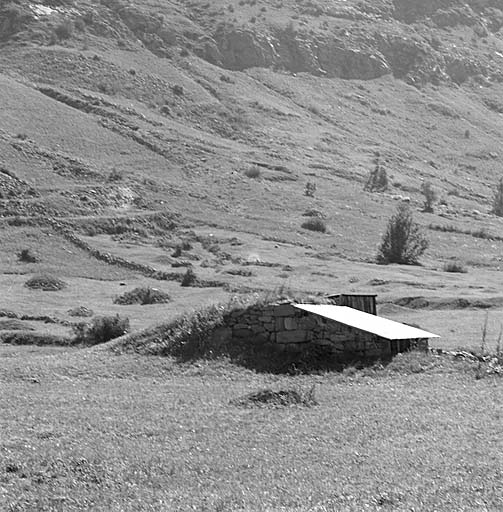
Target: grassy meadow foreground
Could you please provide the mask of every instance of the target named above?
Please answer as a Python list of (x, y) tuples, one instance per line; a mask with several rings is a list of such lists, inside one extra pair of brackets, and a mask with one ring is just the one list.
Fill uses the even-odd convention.
[[(476, 379), (476, 365), (439, 356), (413, 353), (397, 357), (391, 364), (363, 369), (348, 368), (344, 372), (294, 376), (262, 374), (239, 368), (223, 360), (181, 364), (169, 358), (130, 355), (111, 356), (105, 347), (97, 349), (21, 347), (0, 346), (0, 432), (0, 509), (8, 511), (98, 510), (103, 511), (239, 511), (440, 510), (495, 511), (503, 508), (503, 441), (501, 437), (503, 390), (500, 377), (489, 375)], [(314, 386), (317, 404), (285, 405), (236, 400), (263, 388), (308, 390)]]

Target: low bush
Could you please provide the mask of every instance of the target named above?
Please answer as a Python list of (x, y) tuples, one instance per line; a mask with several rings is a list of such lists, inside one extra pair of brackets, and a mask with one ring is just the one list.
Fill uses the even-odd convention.
[(55, 27), (54, 32), (58, 38), (59, 40), (63, 40), (68, 39), (72, 36), (74, 28), (73, 23), (69, 20), (65, 20), (59, 24)]
[(114, 316), (105, 316), (95, 317), (90, 325), (84, 322), (81, 322), (73, 326), (74, 338), (74, 342), (89, 345), (94, 345), (104, 343), (127, 333), (130, 326), (128, 318), (122, 318), (118, 315)]
[(45, 291), (58, 291), (64, 289), (67, 285), (65, 282), (53, 276), (49, 275), (36, 275), (26, 281), (25, 286), (31, 289), (37, 289)]
[(181, 283), (181, 286), (186, 287), (188, 287), (194, 285), (197, 281), (197, 277), (194, 271), (191, 267), (189, 267), (183, 276)]
[(176, 258), (181, 256), (182, 255), (182, 251), (188, 251), (192, 249), (192, 245), (188, 241), (184, 241), (179, 244), (176, 245), (173, 252), (171, 256)]
[(38, 346), (48, 345), (67, 346), (73, 344), (74, 340), (67, 337), (44, 333), (40, 333), (23, 330), (14, 332), (10, 331), (0, 333), (0, 343), (15, 345), (40, 345)]
[(124, 176), (124, 175), (123, 171), (113, 168), (112, 170), (107, 177), (107, 181), (110, 182), (115, 182), (123, 180)]
[(38, 258), (32, 253), (30, 249), (22, 249), (18, 254), (18, 260), (22, 262), (29, 263), (34, 263), (38, 261)]
[(69, 316), (76, 317), (92, 317), (94, 314), (93, 310), (90, 309), (84, 306), (78, 306), (80, 307), (73, 308), (69, 310), (67, 312)]
[(321, 219), (317, 217), (312, 217), (314, 218), (310, 218), (302, 223), (301, 226), (302, 228), (313, 231), (325, 233), (327, 229), (326, 226), (325, 222)]
[(184, 90), (183, 86), (176, 84), (170, 87), (174, 95), (179, 96), (183, 96), (184, 94)]
[(443, 268), (444, 272), (461, 273), (466, 273), (467, 269), (464, 267), (462, 263), (453, 261), (452, 262), (448, 262), (444, 263)]
[(144, 305), (166, 303), (170, 301), (170, 296), (166, 293), (155, 288), (145, 287), (138, 287), (125, 293), (114, 300), (114, 304), (125, 305), (139, 304)]
[(254, 165), (245, 170), (244, 174), (249, 178), (251, 178), (255, 179), (260, 177), (261, 173), (260, 169), (258, 166)]
[(24, 322), (15, 318), (11, 318), (4, 320), (0, 320), (0, 330), (7, 331), (34, 331), (35, 329)]
[(308, 209), (301, 215), (308, 217), (313, 217), (324, 218), (325, 216), (323, 213), (318, 210), (314, 209)]

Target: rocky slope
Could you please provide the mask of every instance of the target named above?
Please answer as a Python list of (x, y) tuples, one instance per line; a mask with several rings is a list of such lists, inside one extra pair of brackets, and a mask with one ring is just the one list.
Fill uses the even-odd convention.
[[(422, 206), (421, 184), (430, 180), (440, 200), (433, 215), (418, 214), (423, 225), (453, 223), (460, 234), (485, 228), (497, 232), (501, 227), (499, 219), (489, 215), (491, 198), (501, 165), (500, 145), (503, 79), (503, 3), (498, 1), (326, 0), (226, 0), (204, 1), (45, 0), (37, 3), (14, 0), (0, 5), (0, 96), (4, 115), (0, 118), (1, 216), (10, 219), (17, 215), (40, 218), (44, 214), (73, 221), (88, 216), (140, 215), (169, 210), (201, 223), (289, 240), (354, 259), (370, 260), (384, 223), (399, 199), (406, 197), (418, 211)], [(314, 209), (324, 216), (337, 243), (300, 230), (304, 212)], [(376, 195), (362, 189), (377, 160), (389, 172), (389, 190)], [(449, 242), (437, 244), (433, 259), (450, 257), (457, 248)], [(357, 229), (361, 240), (346, 239), (347, 229)], [(475, 257), (478, 242), (468, 235), (467, 244)], [(308, 182), (315, 191), (314, 197), (305, 193)], [(496, 258), (500, 248), (495, 247), (487, 258)]]
[(130, 3), (120, 0), (105, 0), (101, 2), (62, 2), (48, 0), (39, 4), (8, 3), (0, 11), (0, 39), (4, 41), (28, 40), (44, 44), (55, 41), (54, 33), (46, 28), (57, 23), (56, 39), (69, 39), (74, 26), (80, 38), (105, 38), (125, 47), (135, 47), (140, 43), (158, 56), (170, 58), (178, 50), (191, 51), (214, 65), (231, 70), (243, 70), (254, 67), (265, 67), (293, 72), (308, 72), (320, 76), (370, 80), (389, 73), (418, 85), (429, 82), (450, 81), (460, 84), (472, 77), (499, 81), (503, 79), (503, 57), (499, 52), (501, 41), (498, 33), (503, 25), (503, 7), (499, 1), (469, 1), (453, 0), (421, 2), (403, 0), (371, 2), (327, 1), (322, 0), (261, 2), (252, 0), (235, 5), (217, 1), (212, 4), (194, 1), (189, 3), (179, 1)]

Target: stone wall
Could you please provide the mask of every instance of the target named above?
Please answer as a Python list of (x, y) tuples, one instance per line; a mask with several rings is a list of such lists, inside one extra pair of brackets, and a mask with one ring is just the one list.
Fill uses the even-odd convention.
[(220, 328), (214, 335), (217, 342), (222, 342), (262, 344), (273, 344), (289, 351), (296, 351), (301, 352), (309, 348), (322, 346), (325, 350), (343, 360), (389, 357), (394, 354), (414, 348), (425, 350), (428, 346), (428, 340), (410, 340), (390, 341), (371, 334), (319, 316), (298, 309), (289, 303), (278, 303), (269, 305), (253, 306), (243, 310), (235, 311), (226, 316), (224, 323), (225, 327)]

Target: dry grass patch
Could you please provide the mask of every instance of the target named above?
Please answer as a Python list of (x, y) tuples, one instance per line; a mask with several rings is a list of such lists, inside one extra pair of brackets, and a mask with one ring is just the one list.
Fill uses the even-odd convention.
[(310, 407), (318, 405), (315, 395), (315, 387), (313, 386), (308, 389), (281, 389), (277, 390), (267, 389), (263, 389), (255, 392), (249, 393), (237, 399), (231, 400), (231, 404), (245, 407), (250, 406), (271, 406), (275, 407), (282, 406), (292, 406), (296, 405)]

